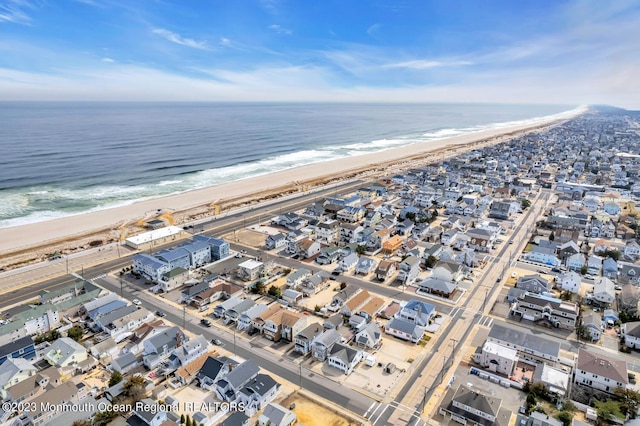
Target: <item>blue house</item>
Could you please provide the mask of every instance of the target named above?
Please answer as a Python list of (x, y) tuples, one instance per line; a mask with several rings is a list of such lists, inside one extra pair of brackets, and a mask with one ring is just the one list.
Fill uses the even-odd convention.
[(208, 244), (204, 241), (196, 239), (183, 244), (178, 247), (182, 248), (188, 252), (190, 259), (190, 263), (192, 267), (198, 267), (208, 263), (211, 261), (211, 250)]
[(415, 323), (420, 326), (427, 326), (435, 313), (435, 306), (420, 300), (411, 299), (395, 314), (395, 318)]
[(4, 363), (8, 358), (17, 359), (15, 358), (33, 359), (35, 356), (35, 345), (32, 338), (29, 336), (25, 336), (10, 343), (0, 346), (0, 365)]
[(219, 238), (210, 237), (203, 235), (198, 235), (193, 238), (194, 241), (202, 241), (209, 245), (211, 252), (211, 256), (212, 260), (219, 260), (228, 257), (230, 254), (230, 244), (223, 239)]
[(163, 250), (155, 254), (156, 258), (170, 265), (170, 270), (172, 270), (179, 267), (188, 270), (191, 265), (191, 257), (189, 251), (181, 247), (175, 247), (177, 248), (167, 249)]

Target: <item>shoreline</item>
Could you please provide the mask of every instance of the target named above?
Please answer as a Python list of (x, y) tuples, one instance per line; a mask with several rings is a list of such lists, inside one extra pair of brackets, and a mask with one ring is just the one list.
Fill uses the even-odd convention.
[(567, 111), (564, 116), (506, 128), (486, 130), (434, 141), (422, 142), (403, 147), (297, 167), (269, 174), (151, 199), (130, 204), (36, 223), (0, 229), (0, 255), (15, 255), (63, 243), (69, 246), (84, 238), (106, 236), (106, 242), (123, 240), (122, 235), (129, 226), (135, 226), (145, 219), (159, 216), (159, 212), (168, 212), (187, 221), (214, 215), (214, 203), (222, 207), (222, 212), (291, 193), (302, 192), (332, 183), (354, 178), (371, 178), (371, 173), (380, 172), (386, 175), (399, 170), (438, 161), (448, 155), (455, 155), (458, 151), (475, 149), (503, 142), (523, 134), (540, 131), (584, 113), (586, 108)]

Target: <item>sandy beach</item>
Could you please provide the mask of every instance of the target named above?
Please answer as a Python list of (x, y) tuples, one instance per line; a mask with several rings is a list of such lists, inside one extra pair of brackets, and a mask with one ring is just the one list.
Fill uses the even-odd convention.
[(123, 229), (143, 219), (151, 217), (159, 210), (172, 212), (175, 217), (187, 219), (213, 213), (213, 203), (221, 205), (224, 211), (229, 208), (274, 196), (280, 193), (300, 191), (342, 180), (347, 177), (375, 177), (383, 177), (396, 170), (442, 160), (444, 156), (454, 155), (460, 151), (503, 142), (513, 137), (564, 121), (583, 112), (584, 108), (563, 116), (531, 124), (474, 133), (442, 140), (414, 144), (407, 147), (299, 167), (267, 175), (214, 186), (165, 197), (139, 202), (129, 205), (17, 227), (0, 229), (0, 256), (4, 257), (39, 249), (51, 252), (52, 245), (71, 247), (81, 239), (91, 238), (117, 241), (122, 235)]

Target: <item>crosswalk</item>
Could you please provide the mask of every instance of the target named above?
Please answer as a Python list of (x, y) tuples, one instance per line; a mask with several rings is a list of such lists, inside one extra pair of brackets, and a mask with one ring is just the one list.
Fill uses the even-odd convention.
[[(480, 311), (468, 309), (468, 308), (458, 306), (452, 309), (449, 314), (450, 318), (454, 318), (458, 313), (463, 312), (467, 314), (475, 315), (480, 314)], [(484, 315), (483, 314), (477, 324), (487, 327), (492, 327), (494, 320), (494, 318)]]
[[(425, 426), (428, 424), (422, 420), (418, 411), (395, 401), (389, 403), (374, 402), (365, 413), (364, 417), (368, 419), (373, 426), (382, 426), (390, 422), (389, 416), (393, 414), (396, 411), (400, 411), (400, 416), (397, 415), (393, 417), (401, 417), (405, 421), (407, 425), (416, 426)], [(410, 418), (406, 418), (407, 414), (410, 414)], [(384, 416), (387, 420), (383, 420), (383, 416)], [(396, 423), (394, 421), (390, 423)]]

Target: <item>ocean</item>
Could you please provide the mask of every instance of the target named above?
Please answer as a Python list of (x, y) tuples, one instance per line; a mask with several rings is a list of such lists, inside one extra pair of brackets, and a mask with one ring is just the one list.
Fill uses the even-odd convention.
[(417, 104), (241, 103), (84, 103), (62, 102), (0, 102), (0, 228), (16, 226), (135, 202), (141, 200), (261, 175), (302, 165), (369, 153), (473, 132), (529, 122), (576, 108), (568, 105)]

